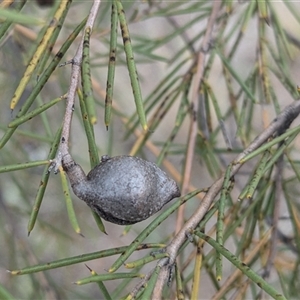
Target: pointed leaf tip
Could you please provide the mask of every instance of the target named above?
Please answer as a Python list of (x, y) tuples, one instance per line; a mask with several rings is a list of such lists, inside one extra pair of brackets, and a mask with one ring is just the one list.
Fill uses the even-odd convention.
[(97, 118), (95, 117), (91, 117), (90, 122), (93, 126), (94, 125), (97, 123)]

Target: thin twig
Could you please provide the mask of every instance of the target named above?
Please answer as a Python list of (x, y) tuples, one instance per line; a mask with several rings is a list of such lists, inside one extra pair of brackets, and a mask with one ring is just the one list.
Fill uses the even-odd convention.
[[(196, 141), (198, 129), (198, 124), (197, 119), (199, 103), (199, 92), (205, 68), (205, 60), (207, 52), (210, 47), (212, 36), (213, 28), (222, 4), (222, 1), (214, 1), (211, 14), (208, 20), (207, 28), (200, 48), (197, 59), (197, 66), (196, 73), (193, 79), (194, 83), (192, 92), (191, 105), (191, 117), (188, 143), (187, 147), (185, 167), (184, 171), (182, 187), (182, 194), (186, 194), (188, 191), (193, 163), (194, 152)], [(184, 206), (181, 206), (178, 211), (177, 217), (176, 228), (176, 233), (178, 233), (184, 222)]]
[(264, 278), (268, 278), (276, 257), (277, 247), (276, 247), (278, 235), (278, 225), (280, 213), (280, 200), (282, 196), (282, 176), (284, 165), (284, 159), (283, 155), (281, 155), (276, 165), (275, 186), (274, 204), (273, 217), (271, 222), (272, 228), (272, 233), (270, 243), (270, 251), (269, 253), (267, 262), (265, 267), (263, 276)]
[(147, 285), (147, 283), (151, 277), (155, 269), (154, 267), (150, 272), (148, 272), (145, 276), (132, 290), (129, 295), (131, 297), (127, 297), (126, 299), (130, 298), (131, 299), (135, 299), (136, 297), (136, 296), (142, 287)]
[[(71, 62), (72, 63), (71, 76), (69, 88), (67, 95), (65, 117), (64, 115), (62, 134), (58, 151), (56, 157), (53, 161), (50, 170), (54, 169), (56, 173), (61, 164), (63, 157), (67, 154), (69, 154), (69, 142), (71, 126), (71, 122), (73, 114), (74, 108), (75, 99), (76, 91), (80, 77), (83, 47), (84, 38), (84, 34), (83, 32), (82, 38), (75, 55)], [(101, 0), (94, 0), (93, 4), (90, 10), (86, 25), (85, 24), (84, 32), (88, 28), (92, 30), (96, 16), (98, 12)]]
[[(162, 266), (154, 292), (153, 299), (161, 299), (162, 291), (164, 285), (168, 279), (168, 272), (169, 268), (175, 261), (179, 249), (186, 239), (188, 234), (193, 231), (205, 215), (216, 197), (221, 190), (224, 178), (224, 174), (212, 185), (203, 199), (200, 206), (197, 210), (184, 225), (182, 228), (166, 248), (166, 252), (169, 254), (169, 258), (163, 258), (158, 263)], [(231, 176), (236, 174), (243, 164), (239, 162), (247, 155), (257, 149), (272, 136), (283, 133), (300, 113), (300, 101), (296, 101), (284, 109), (259, 136), (257, 136), (251, 144), (240, 154), (236, 158), (232, 163), (233, 164)]]
[[(211, 298), (211, 300), (216, 300), (221, 299), (223, 298), (227, 290), (228, 291), (234, 282), (237, 282), (238, 278), (241, 276), (242, 272), (238, 269), (237, 269), (231, 273), (227, 278), (220, 288)], [(253, 259), (259, 252), (262, 248), (264, 246), (267, 244), (271, 234), (271, 229), (264, 234), (264, 236), (257, 243), (251, 251), (242, 261), (246, 264), (250, 264), (250, 263)]]

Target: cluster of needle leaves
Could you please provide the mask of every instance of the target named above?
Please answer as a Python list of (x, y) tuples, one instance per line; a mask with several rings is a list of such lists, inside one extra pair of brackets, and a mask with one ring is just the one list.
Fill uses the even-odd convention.
[[(128, 1), (113, 0), (101, 2), (99, 10), (93, 10), (97, 1), (54, 1), (51, 6), (39, 7), (35, 1), (1, 1), (0, 6), (0, 106), (0, 267), (0, 299), (88, 299), (95, 298), (108, 299), (257, 299), (293, 299), (299, 296), (300, 262), (299, 144), (297, 118), (300, 111), (297, 76), (300, 39), (297, 35), (300, 28), (299, 4), (288, 1)], [(61, 167), (57, 176), (49, 172), (49, 165), (59, 152), (65, 109), (73, 87), (76, 95), (71, 128), (70, 151), (86, 171), (99, 163), (99, 155), (136, 155), (155, 162), (176, 180), (183, 194), (151, 219), (130, 227), (122, 227), (104, 223), (70, 192), (66, 176)], [(75, 53), (80, 53), (80, 80), (73, 86), (71, 66), (76, 64)], [(86, 25), (92, 13), (98, 14), (92, 27)]]

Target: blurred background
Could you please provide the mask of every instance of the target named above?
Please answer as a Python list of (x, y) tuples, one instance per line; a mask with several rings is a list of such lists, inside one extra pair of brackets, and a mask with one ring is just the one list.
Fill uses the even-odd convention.
[[(184, 79), (195, 66), (195, 55), (199, 50), (212, 5), (211, 1), (172, 2), (166, 1), (128, 1), (123, 3), (128, 23), (150, 130), (141, 146), (137, 148), (137, 141), (144, 133), (138, 121), (122, 43), (121, 33), (118, 28), (117, 53), (112, 119), (107, 132), (104, 122), (104, 104), (109, 53), (111, 1), (102, 1), (91, 40), (91, 69), (94, 95), (98, 120), (94, 127), (95, 137), (100, 155), (110, 155), (133, 154), (157, 163), (163, 148), (169, 143), (160, 166), (181, 185), (184, 169), (191, 117), (189, 107), (191, 88), (186, 88)], [(224, 1), (212, 34), (211, 46), (206, 57), (205, 82), (213, 92), (217, 105), (213, 104), (213, 96), (206, 90), (199, 91), (200, 108), (198, 113), (199, 135), (195, 146), (190, 184), (190, 189), (208, 187), (224, 172), (229, 162), (265, 128), (278, 112), (298, 98), (299, 59), (300, 3), (280, 1), (268, 3), (266, 19), (255, 3), (250, 8), (252, 1)], [(77, 286), (71, 283), (90, 274), (84, 263), (24, 276), (12, 276), (6, 271), (91, 252), (128, 245), (155, 217), (133, 226), (127, 234), (123, 234), (124, 227), (104, 222), (107, 236), (99, 231), (89, 208), (72, 193), (72, 199), (83, 237), (76, 233), (69, 222), (59, 174), (51, 174), (34, 229), (28, 234), (27, 226), (44, 168), (39, 167), (0, 173), (0, 284), (17, 299), (103, 299), (96, 285)], [(0, 138), (5, 134), (8, 125), (15, 117), (36, 84), (38, 73), (32, 76), (16, 108), (11, 112), (10, 102), (15, 90), (38, 43), (43, 26), (13, 24), (1, 39), (0, 50)], [(63, 121), (65, 104), (63, 99), (43, 113), (20, 125), (7, 143), (0, 151), (0, 166), (47, 159), (53, 138)], [(283, 199), (279, 230), (293, 243), (281, 243), (279, 257), (283, 262), (276, 267), (284, 270), (286, 278), (291, 278), (296, 271), (295, 280), (299, 282), (299, 268), (294, 267), (297, 260), (299, 266), (299, 254), (294, 251), (295, 228), (291, 221), (287, 205)], [(55, 70), (29, 110), (33, 109), (67, 93), (70, 77), (70, 64)], [(90, 171), (88, 147), (79, 106), (77, 100), (73, 119), (70, 149), (73, 156), (86, 172)], [(73, 1), (52, 52), (52, 58), (70, 34), (89, 12), (92, 1)], [(57, 6), (40, 6), (34, 1), (27, 1), (22, 10), (23, 15), (44, 20), (49, 23)], [(177, 217), (175, 212), (144, 242), (167, 242), (174, 232)], [(292, 168), (287, 167), (284, 175), (295, 209), (295, 214), (299, 216), (299, 183)], [(253, 159), (241, 171), (232, 194), (232, 202), (236, 203), (239, 195), (258, 161)], [(204, 269), (200, 285), (201, 299), (212, 299), (217, 290)], [(99, 273), (105, 273), (115, 260), (114, 256), (87, 262), (88, 266)], [(81, 32), (61, 61), (65, 62), (73, 58), (80, 41)], [(296, 138), (290, 151), (295, 164), (299, 164), (299, 138)], [(195, 198), (186, 205), (185, 218), (189, 217), (199, 205), (199, 199)], [(281, 291), (280, 278), (275, 267), (269, 281)], [(218, 53), (209, 61), (215, 48), (225, 57), (232, 69), (226, 68)], [(130, 292), (138, 281), (131, 281), (120, 296)], [(225, 262), (224, 276), (233, 272), (233, 266)], [(183, 277), (187, 278), (194, 268), (192, 263), (183, 272)], [(117, 284), (113, 281), (107, 281), (106, 288), (112, 292)], [(255, 101), (246, 93), (240, 82), (247, 86)], [(255, 231), (251, 246), (255, 244), (260, 235)], [(180, 116), (180, 125), (173, 138), (172, 134)], [(207, 228), (214, 226), (216, 218), (211, 218)], [(141, 251), (131, 257), (131, 261), (143, 255)], [(266, 86), (262, 83), (265, 73), (269, 76)], [(253, 265), (256, 270), (262, 269), (257, 260)], [(234, 288), (226, 299), (234, 299)], [(240, 232), (235, 232), (233, 241), (239, 238)], [(237, 247), (229, 243), (228, 247), (233, 251)], [(144, 273), (154, 266), (142, 268)], [(215, 107), (220, 109), (221, 120)], [(271, 225), (265, 222), (266, 229)], [(203, 248), (207, 252), (212, 248)], [(188, 251), (182, 259), (188, 256)]]

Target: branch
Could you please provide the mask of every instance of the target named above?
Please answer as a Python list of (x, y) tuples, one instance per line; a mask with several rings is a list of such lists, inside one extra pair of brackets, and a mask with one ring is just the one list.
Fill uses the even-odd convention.
[[(152, 299), (161, 299), (162, 291), (164, 284), (167, 282), (169, 274), (169, 269), (175, 261), (179, 249), (184, 243), (191, 231), (195, 229), (206, 213), (212, 204), (215, 198), (221, 190), (224, 178), (222, 175), (210, 188), (204, 197), (198, 209), (197, 210), (184, 225), (166, 248), (166, 252), (169, 254), (169, 258), (164, 258), (159, 261), (158, 264), (163, 265), (160, 272), (156, 285)], [(242, 166), (241, 160), (247, 155), (257, 149), (271, 137), (275, 135), (279, 135), (283, 133), (300, 113), (300, 101), (296, 101), (284, 109), (260, 135), (256, 137), (252, 143), (240, 154), (236, 158), (232, 163), (233, 164), (231, 176), (235, 175)]]
[[(198, 129), (198, 124), (197, 119), (199, 103), (198, 97), (201, 84), (205, 68), (205, 58), (211, 43), (213, 29), (216, 22), (217, 17), (221, 7), (222, 1), (214, 1), (210, 17), (209, 17), (206, 31), (202, 42), (200, 48), (197, 59), (197, 70), (195, 75), (193, 79), (194, 83), (192, 91), (191, 102), (191, 111), (192, 109), (191, 117), (187, 149), (186, 156), (185, 166), (183, 178), (182, 189), (182, 194), (187, 194), (189, 187), (192, 168), (194, 152)], [(176, 226), (176, 234), (180, 229), (184, 222), (184, 206), (181, 206), (178, 211), (178, 214)]]
[[(81, 39), (81, 41), (75, 55), (70, 62), (72, 64), (70, 84), (69, 89), (67, 95), (65, 117), (64, 115), (62, 134), (59, 147), (57, 152), (56, 157), (52, 162), (49, 171), (54, 169), (55, 173), (61, 165), (63, 156), (69, 153), (69, 144), (71, 125), (75, 101), (75, 97), (78, 84), (80, 76), (83, 48), (84, 39), (84, 32)], [(90, 10), (86, 25), (83, 32), (90, 28), (91, 32), (92, 30), (96, 16), (100, 6), (101, 0), (94, 0), (93, 4)]]

